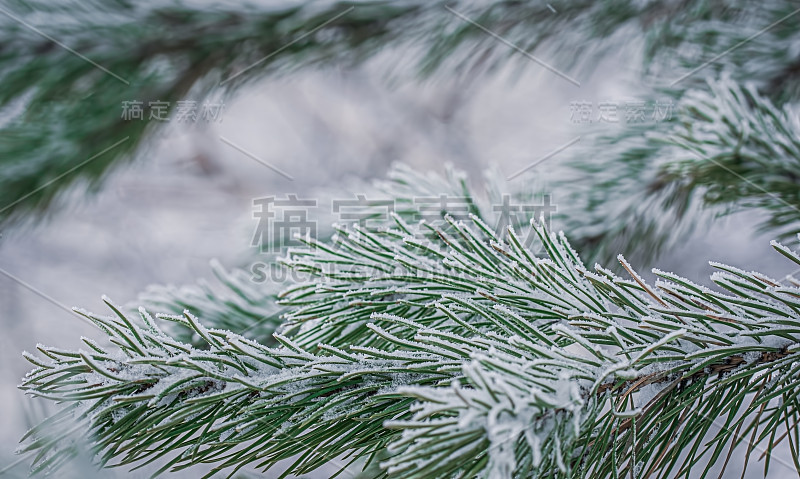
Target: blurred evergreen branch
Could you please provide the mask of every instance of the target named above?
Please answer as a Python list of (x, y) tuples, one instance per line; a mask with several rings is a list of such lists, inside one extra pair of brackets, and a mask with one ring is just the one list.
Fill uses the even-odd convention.
[[(199, 99), (212, 94), (227, 95), (264, 75), (322, 63), (362, 61), (387, 48), (408, 48), (420, 54), (414, 72), (476, 75), (520, 54), (472, 25), (455, 17), (441, 1), (301, 1), (231, 6), (199, 3), (107, 0), (46, 2), (18, 0), (3, 5), (0, 19), (6, 39), (0, 49), (0, 106), (9, 116), (0, 133), (0, 222), (26, 221), (42, 213), (60, 192), (74, 183), (95, 189), (111, 166), (142, 151), (159, 125), (153, 122), (125, 120), (120, 116), (122, 101), (167, 101), (172, 106), (188, 96)], [(611, 47), (645, 36), (645, 59), (652, 79), (688, 71), (706, 57), (737, 44), (753, 29), (787, 15), (795, 6), (790, 2), (632, 2), (628, 0), (580, 1), (558, 4), (557, 15), (543, 2), (507, 2), (451, 1), (446, 5), (528, 52), (549, 51), (548, 59), (558, 68), (569, 69), (596, 64)], [(777, 102), (797, 99), (796, 16), (751, 40), (708, 67), (705, 73), (733, 65), (737, 78), (748, 78)], [(679, 84), (684, 89), (703, 81), (697, 73)], [(96, 153), (126, 138), (123, 144), (95, 158)]]
[(800, 120), (795, 104), (784, 104), (783, 108), (776, 107), (771, 101), (761, 96), (752, 84), (741, 86), (724, 77), (720, 82), (712, 82), (709, 92), (691, 91), (686, 95), (683, 113), (677, 126), (666, 135), (653, 137), (680, 149), (681, 154), (665, 165), (658, 181), (663, 184), (677, 183), (680, 190), (702, 190), (702, 201), (708, 205), (724, 205), (763, 208), (768, 216), (761, 225), (764, 229), (778, 233), (782, 239), (794, 239), (800, 229)]
[[(781, 109), (757, 91), (752, 82), (742, 86), (726, 75), (718, 80), (710, 80), (708, 89), (692, 89), (684, 93), (678, 104), (677, 114), (668, 122), (644, 125), (627, 125), (622, 133), (596, 137), (592, 145), (594, 155), (588, 160), (580, 151), (568, 166), (581, 178), (556, 183), (563, 207), (559, 215), (567, 230), (575, 231), (577, 247), (591, 260), (604, 260), (623, 250), (638, 260), (649, 261), (660, 251), (684, 237), (698, 221), (711, 214), (723, 214), (756, 207), (764, 212), (764, 219), (759, 226), (786, 241), (793, 241), (800, 230), (800, 190), (797, 176), (800, 171), (800, 119), (795, 104), (784, 104)], [(589, 191), (579, 186), (589, 182), (596, 186)], [(609, 221), (609, 218), (625, 218), (619, 221)]]
[(674, 101), (678, 113), (665, 121), (648, 124), (628, 124), (613, 132), (597, 131), (581, 142), (588, 146), (573, 149), (566, 173), (549, 186), (558, 193), (561, 223), (571, 234), (575, 245), (588, 261), (609, 262), (621, 250), (637, 261), (648, 263), (709, 217), (750, 208), (764, 209), (766, 217), (760, 229), (773, 232), (787, 242), (800, 230), (796, 176), (798, 163), (798, 114), (796, 106), (800, 96), (800, 10), (794, 2), (734, 2), (668, 2), (672, 22), (654, 22), (646, 35), (644, 79), (654, 87), (647, 95)]
[[(186, 96), (202, 98), (219, 89), (226, 93), (261, 74), (276, 63), (307, 64), (356, 56), (399, 33), (386, 26), (395, 15), (413, 16), (421, 7), (413, 5), (399, 7), (381, 3), (366, 3), (358, 10), (339, 18), (300, 41), (292, 41), (346, 8), (347, 4), (333, 3), (242, 7), (238, 9), (175, 3), (108, 1), (81, 2), (14, 1), (0, 12), (4, 35), (8, 36), (0, 51), (0, 105), (13, 111), (14, 107), (22, 110), (3, 125), (0, 147), (0, 221), (28, 220), (35, 211), (42, 211), (66, 186), (83, 182), (95, 187), (110, 167), (145, 146), (157, 123), (124, 119), (121, 114), (123, 101), (169, 101), (170, 111)], [(72, 171), (107, 145), (125, 138), (130, 141)], [(274, 52), (278, 53), (220, 87), (221, 82)], [(74, 50), (76, 54), (37, 33), (36, 29)], [(42, 186), (67, 172), (71, 172), (47, 187)]]

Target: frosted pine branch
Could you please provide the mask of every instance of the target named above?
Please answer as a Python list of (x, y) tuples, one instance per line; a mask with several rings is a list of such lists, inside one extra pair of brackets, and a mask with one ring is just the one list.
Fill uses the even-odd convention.
[[(165, 318), (183, 322), (207, 343), (202, 350), (178, 342), (163, 333), (145, 312), (136, 324), (122, 315), (106, 318), (88, 314), (119, 348), (117, 353), (87, 341), (87, 350), (73, 352), (41, 347), (42, 359), (27, 355), (37, 367), (21, 385), (28, 393), (72, 404), (101, 461), (140, 465), (175, 451), (181, 453), (163, 464), (164, 470), (211, 462), (228, 472), (247, 465), (266, 469), (283, 459), (296, 458), (289, 471), (302, 474), (338, 458), (378, 461), (389, 476), (412, 477), (520, 477), (561, 474), (570, 477), (611, 477), (651, 472), (663, 477), (686, 475), (694, 466), (709, 464), (730, 446), (787, 440), (795, 452), (796, 395), (800, 291), (759, 274), (720, 265), (713, 279), (725, 292), (711, 290), (669, 273), (655, 272), (661, 279), (651, 286), (636, 274), (626, 280), (601, 267), (588, 271), (563, 237), (534, 226), (546, 256), (533, 257), (513, 231), (500, 239), (475, 216), (471, 225), (450, 221), (444, 228), (429, 228), (426, 236), (397, 217), (395, 227), (383, 231), (341, 230), (334, 241), (291, 253), (285, 263), (316, 275), (317, 280), (290, 288), (281, 301), (290, 311), (278, 348), (269, 348), (227, 331), (205, 329), (195, 317)], [(59, 457), (59, 443), (35, 439), (45, 432), (36, 430), (28, 447), (44, 462)], [(708, 442), (702, 442), (715, 420), (726, 426)], [(776, 245), (780, 252), (800, 265), (797, 255)]]

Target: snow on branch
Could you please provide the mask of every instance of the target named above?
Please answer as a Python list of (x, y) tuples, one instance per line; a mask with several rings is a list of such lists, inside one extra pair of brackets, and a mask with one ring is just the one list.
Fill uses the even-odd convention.
[[(229, 473), (247, 465), (267, 469), (283, 459), (295, 458), (289, 470), (300, 475), (330, 462), (362, 460), (364, 467), (377, 463), (392, 477), (520, 477), (557, 474), (567, 477), (612, 477), (649, 472), (674, 477), (740, 443), (745, 434), (755, 443), (777, 440), (768, 433), (784, 426), (790, 443), (797, 416), (797, 373), (800, 291), (759, 274), (717, 264), (714, 280), (725, 292), (708, 289), (669, 273), (654, 271), (661, 279), (650, 287), (625, 261), (633, 279), (619, 277), (599, 266), (589, 272), (563, 237), (533, 222), (545, 256), (533, 256), (512, 229), (500, 237), (480, 226), (477, 215), (472, 223), (451, 221), (423, 236), (395, 215), (395, 227), (342, 229), (337, 248), (297, 250), (284, 260), (317, 276), (304, 287), (291, 287), (280, 299), (287, 320), (272, 348), (225, 330), (207, 329), (193, 315), (152, 317), (142, 309), (139, 322), (128, 318), (110, 303), (114, 316), (104, 317), (84, 312), (108, 337), (112, 347), (102, 347), (89, 340), (76, 352), (40, 346), (38, 355), (25, 355), (36, 366), (20, 386), (29, 394), (68, 404), (66, 412), (78, 420), (77, 433), (90, 441), (100, 463), (141, 465), (158, 460), (164, 471), (208, 462)], [(34, 468), (56, 464), (70, 450), (39, 428), (31, 432), (24, 449), (35, 455)], [(182, 343), (162, 331), (160, 321), (178, 321), (193, 330), (203, 346)], [(710, 443), (702, 443), (710, 426), (722, 420), (725, 426)]]

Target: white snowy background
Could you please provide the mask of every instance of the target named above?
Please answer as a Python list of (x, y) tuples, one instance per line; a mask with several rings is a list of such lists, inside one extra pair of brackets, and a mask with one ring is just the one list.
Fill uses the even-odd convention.
[[(251, 200), (255, 197), (286, 193), (304, 194), (317, 185), (334, 189), (355, 179), (383, 178), (392, 161), (403, 161), (423, 170), (442, 171), (446, 161), (474, 174), (492, 163), (508, 176), (585, 132), (586, 126), (570, 122), (570, 101), (625, 101), (637, 94), (634, 51), (607, 60), (578, 88), (530, 61), (520, 73), (509, 68), (475, 82), (441, 75), (423, 82), (415, 81), (413, 72), (385, 75), (386, 57), (356, 69), (327, 68), (266, 80), (240, 92), (223, 110), (221, 123), (170, 126), (140, 159), (115, 171), (98, 194), (86, 196), (79, 188), (63, 201), (51, 218), (31, 228), (3, 231), (0, 240), (0, 268), (40, 293), (36, 294), (18, 282), (0, 274), (0, 465), (8, 462), (26, 426), (24, 413), (33, 407), (15, 387), (30, 366), (21, 356), (22, 350), (33, 350), (37, 343), (67, 347), (77, 347), (80, 335), (98, 337), (97, 332), (74, 315), (41, 296), (63, 305), (105, 311), (99, 296), (106, 294), (118, 303), (128, 303), (150, 283), (186, 284), (211, 275), (208, 259), (217, 258), (228, 267), (238, 266), (246, 255), (253, 227)], [(710, 259), (783, 277), (792, 268), (768, 247), (770, 237), (754, 233), (755, 213), (724, 218), (688, 237), (657, 262), (659, 267), (707, 283)], [(220, 135), (294, 177), (292, 182), (219, 140)], [(772, 464), (769, 478), (780, 478), (795, 474), (785, 453)], [(535, 175), (547, 175), (557, 171), (568, 150), (536, 166)], [(148, 477), (146, 472), (129, 473), (122, 469), (99, 471), (97, 477)], [(747, 477), (762, 477), (762, 464), (753, 465)], [(739, 477), (740, 469), (734, 464), (725, 477)], [(332, 471), (323, 469), (317, 477), (327, 477)], [(732, 460), (741, 464), (743, 453)], [(528, 61), (521, 57), (512, 67)]]

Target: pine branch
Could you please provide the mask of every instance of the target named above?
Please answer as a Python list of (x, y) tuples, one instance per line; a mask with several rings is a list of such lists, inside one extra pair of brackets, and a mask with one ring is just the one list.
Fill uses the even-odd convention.
[[(208, 344), (204, 351), (174, 341), (144, 312), (141, 327), (123, 316), (104, 318), (86, 313), (122, 351), (114, 353), (87, 341), (88, 350), (73, 352), (41, 347), (42, 358), (27, 356), (37, 367), (21, 385), (28, 393), (76, 405), (68, 410), (86, 424), (101, 463), (143, 464), (178, 451), (163, 467), (178, 469), (198, 463), (215, 463), (220, 470), (254, 464), (265, 469), (282, 459), (296, 457), (288, 472), (304, 473), (339, 457), (373, 459), (388, 446), (391, 454), (381, 464), (387, 474), (408, 477), (490, 476), (501, 477), (551, 476), (592, 477), (653, 473), (663, 477), (688, 476), (689, 470), (706, 459), (709, 467), (728, 445), (776, 443), (783, 424), (791, 437), (797, 414), (798, 288), (720, 264), (713, 280), (727, 292), (713, 291), (663, 271), (654, 287), (648, 285), (621, 259), (633, 280), (623, 279), (600, 267), (588, 272), (564, 238), (535, 227), (546, 256), (534, 258), (513, 231), (501, 239), (476, 216), (471, 226), (451, 220), (444, 228), (413, 228), (396, 215), (393, 229), (373, 231), (358, 228), (341, 230), (332, 243), (309, 242), (309, 248), (292, 252), (285, 262), (317, 278), (284, 292), (282, 304), (292, 310), (278, 348), (269, 348), (227, 331), (207, 330), (190, 314), (180, 319)], [(36, 430), (29, 450), (40, 452), (39, 465), (60, 456), (57, 441), (36, 441)], [(726, 425), (709, 443), (702, 442), (717, 419)], [(799, 265), (800, 257), (776, 243), (774, 248)]]

